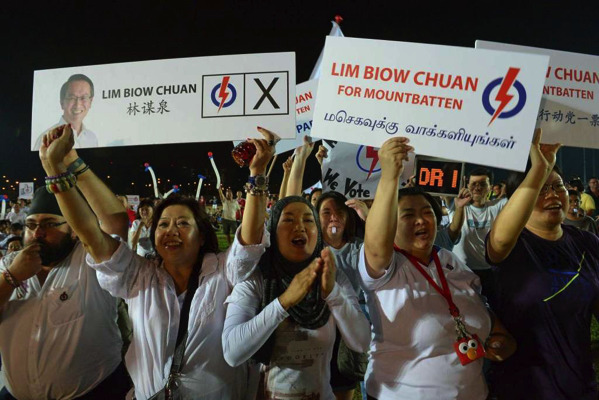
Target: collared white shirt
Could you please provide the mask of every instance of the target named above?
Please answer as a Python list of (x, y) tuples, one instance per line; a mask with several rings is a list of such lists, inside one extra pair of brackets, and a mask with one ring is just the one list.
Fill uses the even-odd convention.
[[(92, 131), (83, 123), (81, 132), (78, 132), (73, 129), (74, 136), (75, 140), (74, 149), (82, 148), (94, 148), (98, 147), (98, 139), (96, 134)], [(67, 123), (63, 116), (62, 116), (57, 124), (53, 125), (41, 134), (36, 141), (34, 145), (32, 150), (36, 151), (40, 149), (42, 141), (42, 137), (49, 131), (61, 125), (67, 124)]]
[(14, 211), (10, 211), (6, 216), (6, 220), (7, 219), (12, 223), (10, 224), (19, 223), (23, 225), (24, 225), (27, 217), (27, 214), (22, 210), (21, 209), (19, 213), (15, 213)]
[[(0, 313), (0, 353), (2, 357), (2, 372), (6, 386), (12, 395), (20, 400), (35, 399), (64, 399), (78, 397), (87, 393), (109, 376), (121, 362), (122, 341), (117, 324), (117, 300), (100, 287), (94, 270), (88, 267), (85, 261), (86, 252), (80, 241), (67, 258), (51, 270), (41, 287), (37, 275), (27, 280), (27, 292), (24, 298), (19, 300), (15, 290)], [(4, 271), (18, 253), (12, 253), (0, 261), (0, 271)]]
[[(97, 272), (100, 284), (114, 296), (124, 298), (128, 306), (129, 315), (133, 326), (133, 339), (126, 356), (126, 365), (135, 386), (135, 395), (138, 400), (147, 399), (165, 387), (169, 374), (176, 345), (181, 307), (172, 278), (158, 261), (145, 259), (134, 253), (124, 242), (119, 247), (110, 260), (95, 265), (90, 255), (87, 260)], [(226, 253), (205, 254), (200, 274), (199, 286), (192, 301), (189, 316), (188, 335), (180, 379), (184, 398), (208, 400), (243, 399), (248, 395), (248, 367), (246, 363), (238, 367), (230, 367), (223, 358), (222, 335), (226, 312), (225, 300), (232, 291), (234, 285), (250, 276), (266, 247), (270, 245), (269, 234), (265, 231), (261, 244), (246, 246), (239, 244), (239, 229), (234, 242)]]

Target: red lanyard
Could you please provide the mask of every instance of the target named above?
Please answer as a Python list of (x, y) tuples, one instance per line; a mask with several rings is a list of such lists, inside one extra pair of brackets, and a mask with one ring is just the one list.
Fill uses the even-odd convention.
[(459, 309), (452, 300), (452, 296), (447, 283), (436, 249), (433, 248), (432, 254), (440, 280), (441, 280), (442, 288), (440, 288), (437, 284), (423, 268), (415, 257), (405, 251), (394, 246), (395, 249), (403, 254), (411, 263), (425, 278), (437, 292), (441, 294), (446, 300), (449, 306), (449, 313), (455, 318), (459, 318)]

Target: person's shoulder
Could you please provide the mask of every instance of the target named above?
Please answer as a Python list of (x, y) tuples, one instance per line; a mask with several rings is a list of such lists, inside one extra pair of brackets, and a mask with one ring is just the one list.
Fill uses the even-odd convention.
[[(585, 230), (580, 229), (575, 226), (562, 224), (562, 229), (564, 235), (573, 239), (579, 244), (583, 244), (590, 245), (594, 251), (599, 252), (599, 237), (592, 233)], [(592, 220), (592, 218), (588, 217), (587, 218)]]

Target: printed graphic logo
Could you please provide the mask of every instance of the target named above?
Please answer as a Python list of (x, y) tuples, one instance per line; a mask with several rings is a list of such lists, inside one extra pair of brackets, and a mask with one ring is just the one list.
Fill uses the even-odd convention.
[[(223, 107), (227, 108), (232, 105), (235, 101), (237, 97), (237, 92), (236, 87), (229, 83), (231, 76), (224, 76), (221, 83), (217, 84), (213, 89), (211, 93), (211, 99), (213, 104), (218, 107), (218, 114)], [(228, 102), (227, 99), (231, 96)], [(216, 95), (218, 91), (218, 96)]]
[[(361, 145), (358, 149), (356, 156), (356, 164), (360, 170), (368, 173), (366, 180), (368, 180), (372, 174), (381, 171), (381, 168), (375, 169), (377, 165), (379, 160), (378, 151), (374, 147)], [(368, 164), (368, 160), (371, 160), (368, 170), (362, 166), (362, 162)], [(366, 149), (365, 154), (361, 157), (364, 148)]]
[[(483, 107), (492, 117), (488, 125), (489, 126), (493, 123), (496, 118), (504, 119), (513, 117), (519, 113), (523, 108), (526, 102), (526, 91), (524, 87), (516, 78), (521, 68), (510, 67), (504, 77), (497, 78), (488, 84), (483, 93), (482, 98)], [(516, 104), (509, 110), (505, 109), (512, 101), (515, 96), (508, 93), (513, 86), (519, 95)], [(491, 105), (490, 97), (493, 90), (501, 84), (494, 100), (499, 103), (496, 109)]]
[(290, 90), (289, 71), (235, 73), (212, 75), (203, 75), (202, 80), (202, 118), (214, 118), (274, 115), (288, 115), (290, 111), (289, 102)]

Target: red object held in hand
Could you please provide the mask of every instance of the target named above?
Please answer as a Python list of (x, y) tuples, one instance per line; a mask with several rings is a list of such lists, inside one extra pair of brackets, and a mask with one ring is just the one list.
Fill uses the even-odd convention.
[(249, 166), (252, 160), (256, 153), (256, 148), (254, 144), (246, 141), (237, 145), (232, 151), (232, 156), (236, 163), (241, 167), (245, 167)]

